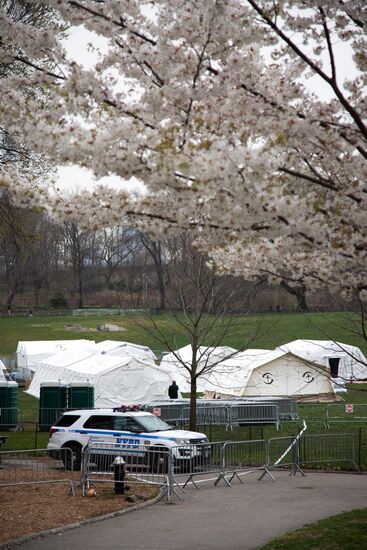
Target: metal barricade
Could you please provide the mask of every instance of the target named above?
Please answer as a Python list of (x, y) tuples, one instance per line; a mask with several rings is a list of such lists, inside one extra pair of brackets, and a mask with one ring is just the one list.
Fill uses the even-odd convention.
[(276, 438), (272, 438), (268, 440), (268, 450), (267, 463), (268, 467), (281, 466), (291, 466), (295, 467), (299, 462), (297, 458), (298, 449), (297, 446), (298, 436), (285, 436), (287, 437)]
[(339, 434), (329, 434), (305, 435), (300, 438), (299, 445), (299, 461), (301, 465), (312, 464), (323, 464), (326, 468), (332, 463), (351, 463), (355, 469), (359, 472), (355, 456), (355, 440), (353, 434)]
[(218, 404), (216, 405), (203, 403), (199, 403), (197, 407), (197, 424), (200, 425), (224, 426), (228, 429), (231, 425), (231, 416), (229, 408), (225, 405)]
[(267, 467), (267, 440), (252, 440), (248, 441), (224, 442), (222, 449), (221, 471), (215, 483), (216, 486), (221, 479), (229, 486), (235, 476), (242, 483), (241, 476), (256, 471), (261, 471), (263, 476), (266, 472), (274, 482), (276, 480)]
[(325, 427), (329, 428), (331, 423), (350, 423), (367, 422), (367, 404), (349, 404), (345, 403), (341, 404), (334, 404), (328, 404), (326, 410)]
[(174, 485), (172, 453), (168, 449), (161, 447), (146, 447), (142, 445), (131, 445), (102, 442), (91, 442), (83, 448), (82, 457), (82, 466), (81, 483), (84, 496), (89, 487), (97, 483), (114, 483), (116, 475), (116, 465), (123, 466), (123, 474), (124, 480), (129, 486), (133, 484), (143, 484), (156, 485), (161, 488), (170, 501), (174, 492), (180, 498), (175, 489)]
[[(197, 423), (200, 426), (210, 425), (215, 426), (225, 426), (228, 430), (240, 424), (275, 424), (278, 430), (280, 427), (281, 417), (280, 406), (269, 398), (269, 402), (256, 402), (256, 400), (242, 400), (199, 400), (196, 407)], [(190, 405), (189, 400), (177, 400), (173, 401), (160, 401), (148, 403), (144, 405), (145, 410), (159, 415), (163, 420), (181, 427), (188, 425), (190, 418)], [(291, 405), (287, 403), (287, 415), (291, 415), (290, 409)]]
[(208, 481), (206, 475), (212, 473), (218, 474), (222, 468), (223, 447), (224, 442), (207, 443), (180, 445), (172, 448), (174, 469), (174, 478), (176, 483), (183, 489), (191, 482), (197, 489), (197, 483), (194, 479), (198, 476), (204, 476), (204, 481)]
[(0, 486), (26, 485), (50, 483), (66, 483), (70, 484), (71, 493), (75, 495), (74, 483), (79, 475), (72, 470), (67, 470), (65, 464), (72, 464), (72, 451), (66, 448), (53, 450), (50, 457), (50, 451), (46, 449), (42, 449), (10, 451), (0, 451)]
[(230, 401), (241, 403), (268, 404), (276, 404), (279, 408), (279, 416), (281, 421), (285, 420), (289, 420), (294, 421), (299, 419), (298, 409), (298, 405), (295, 401), (290, 398), (286, 397), (278, 397), (274, 396), (272, 397), (258, 396), (254, 397), (248, 396), (246, 397), (237, 397)]
[(280, 417), (278, 405), (270, 403), (264, 404), (240, 403), (237, 402), (230, 406), (230, 420), (231, 426), (246, 424), (275, 424), (278, 430), (280, 427)]

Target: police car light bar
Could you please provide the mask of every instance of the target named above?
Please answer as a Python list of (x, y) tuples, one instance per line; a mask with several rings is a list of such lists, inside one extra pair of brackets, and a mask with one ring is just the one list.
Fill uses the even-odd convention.
[(113, 412), (120, 412), (135, 411), (139, 411), (143, 410), (141, 406), (137, 404), (128, 405), (126, 404), (122, 404), (118, 407), (113, 408)]

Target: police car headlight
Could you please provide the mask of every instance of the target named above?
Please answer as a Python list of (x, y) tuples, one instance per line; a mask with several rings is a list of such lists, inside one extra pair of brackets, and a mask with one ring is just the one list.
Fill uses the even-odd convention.
[(175, 439), (175, 441), (177, 444), (181, 444), (188, 445), (190, 444), (190, 440), (188, 439), (183, 439), (177, 438), (179, 439)]

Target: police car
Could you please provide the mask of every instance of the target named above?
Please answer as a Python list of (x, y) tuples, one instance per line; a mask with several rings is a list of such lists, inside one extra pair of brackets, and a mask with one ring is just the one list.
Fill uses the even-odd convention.
[[(89, 409), (68, 411), (61, 415), (55, 424), (51, 428), (49, 434), (49, 442), (47, 448), (51, 456), (59, 456), (61, 447), (71, 449), (73, 454), (66, 452), (62, 454), (65, 466), (69, 469), (80, 470), (83, 447), (90, 442), (102, 448), (102, 442), (113, 448), (112, 444), (126, 449), (126, 454), (132, 456), (137, 454), (136, 449), (140, 449), (140, 459), (154, 471), (156, 467), (156, 461), (159, 450), (167, 456), (167, 450), (172, 450), (175, 467), (186, 466), (207, 461), (210, 455), (210, 445), (206, 436), (202, 433), (176, 429), (171, 426), (152, 413), (139, 410), (136, 406), (131, 407), (124, 406), (114, 409)], [(111, 454), (110, 464), (114, 461)]]

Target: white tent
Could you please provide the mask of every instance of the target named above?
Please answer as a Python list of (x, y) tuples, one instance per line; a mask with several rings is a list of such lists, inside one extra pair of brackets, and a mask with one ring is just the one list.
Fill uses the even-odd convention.
[[(60, 366), (66, 366), (72, 364), (72, 358), (78, 361), (82, 358), (95, 354), (104, 354), (120, 356), (132, 356), (144, 360), (154, 361), (158, 359), (149, 347), (120, 341), (106, 340), (96, 344), (94, 340), (79, 339), (77, 340), (47, 341), (22, 341), (18, 342), (17, 353), (17, 365), (33, 372), (37, 370), (40, 364), (52, 358), (51, 363)], [(53, 357), (57, 354), (57, 358)]]
[(330, 368), (331, 377), (336, 386), (344, 385), (346, 382), (351, 381), (367, 379), (367, 360), (359, 348), (357, 347), (329, 340), (310, 340), (298, 339), (278, 347), (277, 349), (284, 351), (289, 351), (294, 354), (307, 360), (313, 361)]
[(79, 339), (77, 340), (61, 340), (39, 341), (19, 341), (16, 352), (17, 362), (17, 366), (26, 369), (28, 369), (33, 372), (37, 370), (38, 365), (44, 360), (52, 355), (61, 352), (77, 352), (83, 349), (93, 348), (95, 346), (95, 342), (87, 339)]
[[(190, 367), (192, 359), (192, 348), (190, 344), (173, 352), (164, 355), (161, 361), (160, 366), (169, 372), (172, 380), (175, 380), (181, 392), (190, 392), (190, 375), (188, 371), (184, 366), (182, 362)], [(200, 370), (207, 365), (213, 365), (224, 358), (236, 353), (235, 349), (230, 347), (222, 346), (216, 348), (201, 346), (198, 351), (197, 357)], [(209, 374), (207, 373), (197, 379), (197, 391), (201, 392), (205, 391)]]
[(117, 406), (123, 403), (141, 403), (156, 400), (167, 399), (167, 391), (171, 381), (169, 374), (158, 367), (152, 362), (144, 361), (128, 356), (121, 357), (104, 354), (97, 354), (65, 367), (46, 365), (40, 366), (37, 370), (27, 392), (35, 397), (39, 398), (41, 383), (58, 381), (65, 384), (72, 382), (90, 382), (94, 387), (95, 407), (110, 407)]
[(302, 359), (289, 352), (278, 350), (246, 350), (246, 352), (240, 353), (230, 359), (225, 360), (212, 371), (206, 385), (206, 397), (277, 396), (288, 396), (298, 398), (317, 396), (330, 400), (335, 400), (335, 395), (329, 375), (329, 369), (314, 362)]

